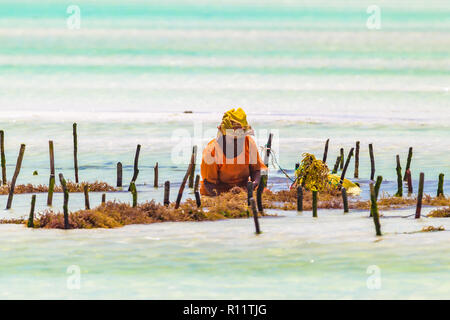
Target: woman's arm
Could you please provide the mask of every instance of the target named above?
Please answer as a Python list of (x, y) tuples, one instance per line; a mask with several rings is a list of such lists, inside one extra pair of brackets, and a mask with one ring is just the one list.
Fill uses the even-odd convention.
[(215, 156), (216, 152), (214, 146), (214, 139), (208, 145), (203, 152), (202, 158), (201, 169), (201, 175), (203, 180), (202, 185), (203, 183), (204, 191), (210, 196), (217, 196), (217, 186), (219, 183), (219, 168)]
[(258, 149), (255, 142), (254, 141), (251, 137), (247, 137), (249, 145), (248, 146), (249, 157), (250, 165), (250, 175), (251, 179), (253, 182), (255, 187), (260, 184), (261, 178), (261, 171), (263, 170), (267, 170), (267, 168), (264, 164), (259, 154)]
[(250, 167), (250, 176), (253, 183), (254, 188), (255, 188), (259, 185), (261, 178), (261, 170), (253, 170), (251, 166)]

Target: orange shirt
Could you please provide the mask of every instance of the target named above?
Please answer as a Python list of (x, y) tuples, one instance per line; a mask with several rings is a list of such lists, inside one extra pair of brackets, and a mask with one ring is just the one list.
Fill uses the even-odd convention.
[[(245, 141), (244, 150), (236, 157), (227, 159), (221, 147), (215, 138), (209, 142), (203, 153), (201, 167), (202, 183), (201, 181), (200, 193), (203, 195), (209, 195), (203, 183), (205, 180), (216, 185), (218, 193), (230, 190), (233, 186), (246, 187), (250, 173), (258, 170), (267, 169), (261, 159), (255, 142), (250, 136), (246, 136)], [(235, 146), (226, 146), (232, 148)]]

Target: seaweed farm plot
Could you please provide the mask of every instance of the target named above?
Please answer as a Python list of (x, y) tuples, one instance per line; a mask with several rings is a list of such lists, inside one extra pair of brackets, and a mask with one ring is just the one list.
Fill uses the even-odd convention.
[[(424, 174), (420, 175), (417, 192), (409, 192), (412, 185), (409, 169), (396, 168), (397, 181), (384, 180), (380, 175), (374, 180), (355, 179), (351, 182), (346, 175), (354, 158), (356, 163), (361, 160), (358, 148), (351, 149), (340, 170), (340, 157), (331, 171), (325, 162), (306, 152), (294, 174), (278, 168), (285, 177), (277, 176), (277, 170), (269, 171), (255, 190), (251, 181), (246, 188), (235, 187), (214, 197), (199, 195), (200, 175), (195, 175), (196, 161), (193, 148), (189, 165), (174, 169), (163, 166), (161, 160), (152, 165), (140, 165), (141, 147), (139, 143), (128, 163), (134, 160), (133, 166), (111, 161), (108, 176), (99, 174), (100, 167), (74, 175), (79, 181), (69, 181), (78, 165), (67, 166), (60, 170), (52, 169), (53, 161), (51, 156), (49, 184), (22, 181), (18, 183), (21, 161), (17, 161), (11, 181), (6, 181), (1, 188), (0, 201), (9, 205), (0, 218), (0, 256), (2, 274), (7, 275), (0, 282), (0, 298), (21, 298), (25, 288), (28, 295), (43, 298), (159, 298), (176, 299), (188, 296), (193, 299), (208, 297), (220, 299), (367, 298), (445, 298), (448, 294), (449, 237), (450, 223), (448, 216), (450, 200), (445, 193), (443, 176), (438, 177), (436, 194), (435, 182), (425, 183)], [(73, 270), (80, 270), (80, 289), (68, 290), (66, 277)], [(382, 275), (375, 287), (367, 281), (372, 273)], [(267, 154), (275, 158), (269, 147)]]

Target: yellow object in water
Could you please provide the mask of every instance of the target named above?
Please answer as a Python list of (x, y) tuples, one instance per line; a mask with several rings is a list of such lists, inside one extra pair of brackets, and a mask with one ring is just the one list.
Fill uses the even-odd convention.
[[(361, 190), (359, 186), (355, 183), (347, 179), (344, 179), (342, 186), (345, 188), (348, 194), (357, 195), (361, 194)], [(330, 184), (335, 185), (333, 186), (338, 186), (340, 181), (340, 176), (335, 174), (329, 174), (328, 177)]]
[(246, 117), (246, 114), (242, 108), (235, 109), (233, 108), (226, 112), (225, 113), (222, 119), (222, 122), (220, 126), (220, 129), (223, 135), (226, 135), (226, 130), (229, 129), (233, 129), (233, 123), (237, 123), (241, 125), (244, 130), (247, 130), (249, 127)]

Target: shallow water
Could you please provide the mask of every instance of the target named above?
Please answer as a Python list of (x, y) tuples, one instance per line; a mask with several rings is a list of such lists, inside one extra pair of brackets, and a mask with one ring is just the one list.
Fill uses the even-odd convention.
[[(313, 219), (310, 211), (302, 214), (283, 213), (284, 217), (261, 218), (262, 235), (253, 235), (253, 219), (247, 219), (194, 223), (165, 223), (132, 226), (111, 230), (31, 230), (15, 225), (0, 225), (2, 271), (0, 285), (0, 297), (5, 298), (141, 298), (193, 299), (200, 298), (245, 299), (301, 299), (322, 298), (329, 299), (428, 298), (443, 299), (448, 298), (449, 281), (448, 268), (450, 261), (447, 254), (449, 250), (448, 231), (429, 233), (406, 234), (429, 225), (450, 227), (449, 219), (432, 219), (386, 218), (381, 220), (384, 237), (377, 239), (374, 235), (373, 221), (363, 212), (344, 215), (338, 210), (319, 211), (319, 218)], [(71, 289), (66, 283), (72, 275), (67, 269), (74, 265), (80, 268), (80, 289)], [(378, 268), (381, 282), (380, 287), (370, 286), (371, 268)], [(402, 211), (401, 215), (411, 214), (412, 210)], [(383, 214), (399, 215), (397, 211)]]
[[(450, 8), (447, 1), (393, 1), (381, 1), (381, 30), (367, 30), (367, 8), (373, 1), (199, 1), (127, 1), (77, 1), (81, 14), (81, 30), (68, 30), (66, 5), (54, 0), (20, 2), (3, 0), (0, 9), (0, 129), (4, 130), (8, 179), (12, 176), (20, 143), (27, 145), (18, 183), (49, 183), (48, 139), (54, 140), (56, 171), (73, 180), (72, 122), (78, 122), (78, 157), (81, 181), (102, 180), (114, 185), (117, 161), (124, 163), (124, 185), (131, 179), (136, 144), (142, 144), (137, 184), (140, 201), (161, 200), (163, 188), (153, 189), (153, 166), (159, 162), (160, 187), (166, 179), (172, 181), (172, 201), (189, 162), (192, 145), (202, 147), (214, 137), (224, 109), (242, 106), (247, 112), (259, 146), (263, 146), (270, 131), (274, 133), (273, 148), (279, 164), (291, 174), (302, 153), (310, 152), (321, 158), (326, 139), (331, 138), (328, 165), (332, 167), (341, 146), (347, 153), (357, 140), (361, 141), (360, 182), (363, 188), (362, 199), (367, 199), (370, 168), (367, 144), (374, 143), (377, 173), (386, 179), (381, 190), (394, 195), (396, 188), (395, 156), (399, 153), (404, 168), (409, 146), (415, 149), (411, 168), (416, 191), (420, 171), (426, 173), (425, 193), (436, 194), (438, 173), (450, 174), (450, 37)], [(338, 211), (319, 211), (319, 219), (284, 212), (288, 217), (262, 219), (263, 236), (255, 237), (251, 220), (192, 223), (167, 223), (108, 230), (30, 230), (14, 225), (0, 225), (0, 296), (6, 298), (398, 298), (448, 298), (449, 232), (402, 234), (429, 225), (450, 227), (444, 219), (382, 219), (385, 236), (375, 243), (373, 225), (366, 212), (344, 216)], [(1, 218), (27, 217), (31, 195), (15, 195), (12, 211), (0, 211)], [(72, 264), (81, 267), (82, 289), (68, 291), (66, 268)], [(369, 290), (366, 285), (368, 265), (379, 265), (383, 282), (380, 290)], [(271, 165), (269, 183), (273, 189), (286, 188), (290, 183), (276, 167)], [(70, 210), (84, 207), (82, 194), (70, 194)], [(107, 194), (107, 199), (131, 201), (129, 192)], [(44, 193), (37, 196), (37, 211), (46, 210)], [(91, 206), (100, 202), (101, 193), (91, 193)], [(61, 208), (61, 194), (55, 194), (54, 207)], [(385, 215), (409, 215), (413, 210), (409, 209)], [(6, 196), (0, 196), (0, 207), (6, 204)], [(347, 177), (354, 177), (352, 161)], [(445, 192), (450, 193), (450, 183), (446, 181)]]

